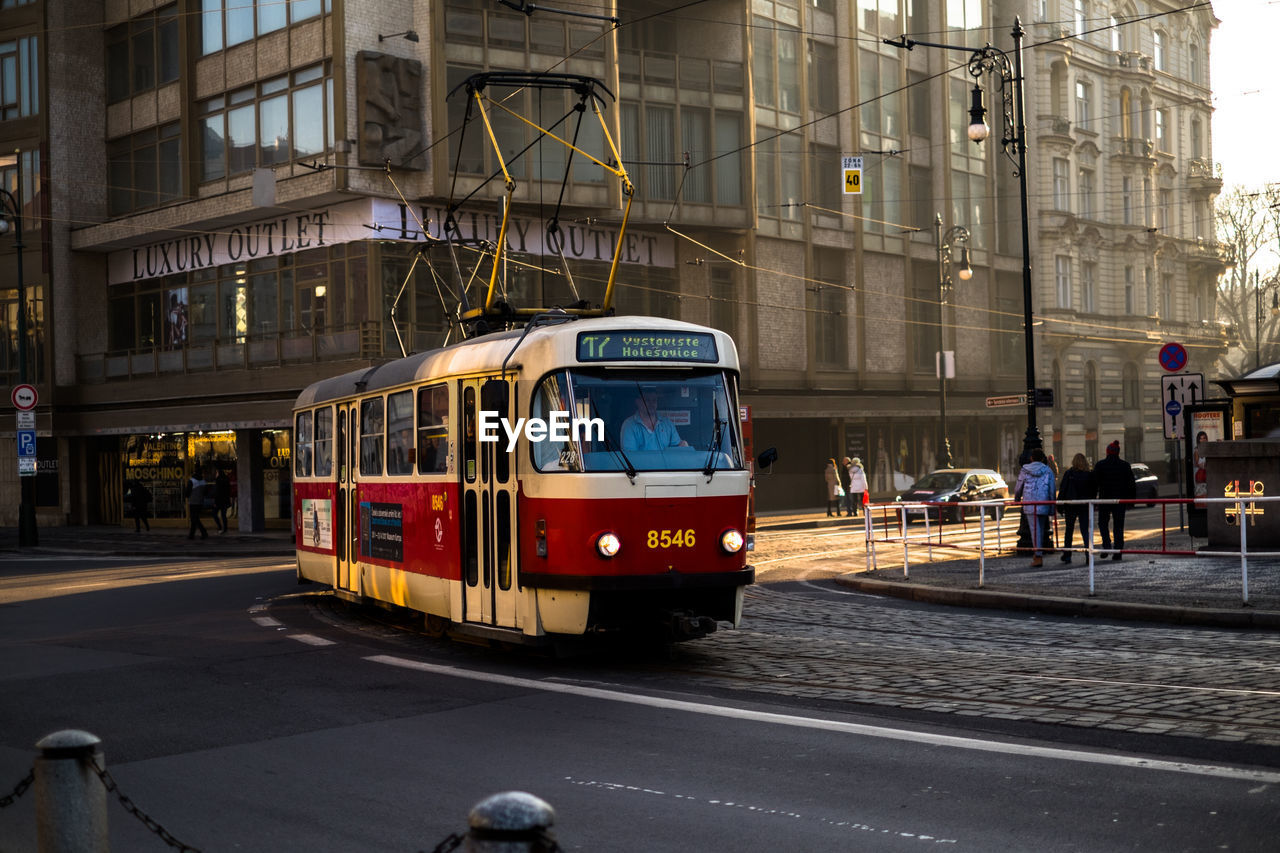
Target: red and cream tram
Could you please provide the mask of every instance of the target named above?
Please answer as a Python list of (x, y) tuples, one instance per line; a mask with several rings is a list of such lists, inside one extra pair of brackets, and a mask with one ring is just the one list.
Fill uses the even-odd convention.
[(674, 640), (697, 637), (740, 619), (744, 587), (753, 581), (746, 527), (751, 474), (743, 455), (737, 398), (738, 357), (731, 337), (707, 327), (646, 317), (539, 317), (520, 330), (495, 333), (315, 383), (303, 391), (295, 406), (294, 504), (298, 577), (329, 585), (343, 598), (384, 602), (424, 612), (431, 626), (510, 640), (628, 630), (661, 631)]

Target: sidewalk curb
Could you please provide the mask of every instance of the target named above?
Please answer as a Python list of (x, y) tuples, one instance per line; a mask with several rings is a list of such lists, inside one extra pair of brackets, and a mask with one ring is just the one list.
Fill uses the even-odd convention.
[(1238, 610), (1198, 608), (1034, 595), (1025, 593), (971, 588), (938, 587), (907, 582), (894, 582), (862, 578), (855, 575), (843, 575), (835, 578), (837, 584), (868, 593), (921, 602), (956, 606), (1024, 610), (1060, 615), (1096, 617), (1216, 627), (1280, 629), (1280, 612), (1252, 610), (1243, 606)]

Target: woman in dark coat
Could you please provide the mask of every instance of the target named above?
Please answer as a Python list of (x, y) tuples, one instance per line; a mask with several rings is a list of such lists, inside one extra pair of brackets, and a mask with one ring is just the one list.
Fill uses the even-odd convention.
[[(1071, 465), (1063, 475), (1057, 494), (1057, 501), (1091, 500), (1097, 496), (1097, 488), (1096, 479), (1083, 453), (1076, 453), (1073, 459)], [(1061, 559), (1064, 563), (1071, 562), (1072, 556), (1071, 550), (1074, 529), (1078, 521), (1082, 540), (1087, 548), (1092, 533), (1089, 522), (1093, 518), (1088, 504), (1069, 504), (1063, 507), (1065, 518), (1065, 530), (1064, 547)]]

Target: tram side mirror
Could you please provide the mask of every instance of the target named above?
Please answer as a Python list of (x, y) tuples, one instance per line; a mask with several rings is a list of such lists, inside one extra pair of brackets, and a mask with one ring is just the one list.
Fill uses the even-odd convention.
[(760, 453), (757, 458), (757, 470), (770, 468), (778, 459), (778, 452), (776, 447), (770, 447)]

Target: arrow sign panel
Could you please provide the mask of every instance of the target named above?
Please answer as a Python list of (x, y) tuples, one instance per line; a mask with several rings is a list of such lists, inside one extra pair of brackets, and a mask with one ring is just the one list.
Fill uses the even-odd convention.
[(1204, 399), (1204, 374), (1194, 373), (1163, 375), (1161, 386), (1161, 403), (1163, 408), (1164, 434), (1165, 438), (1172, 439), (1178, 437), (1178, 418), (1185, 406), (1194, 404)]

